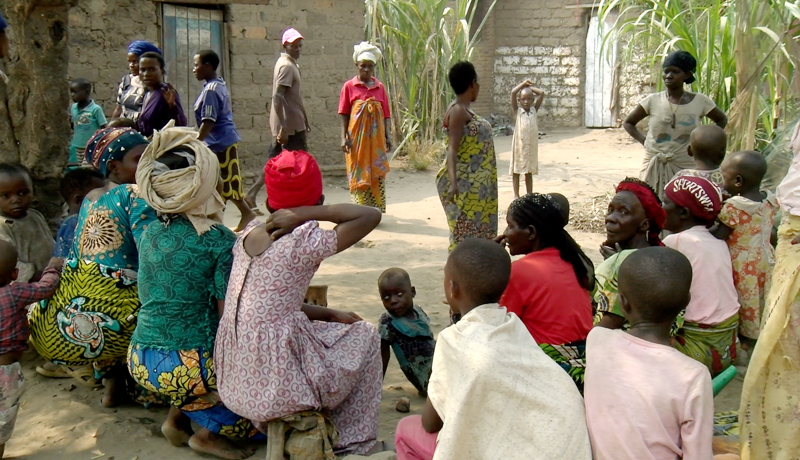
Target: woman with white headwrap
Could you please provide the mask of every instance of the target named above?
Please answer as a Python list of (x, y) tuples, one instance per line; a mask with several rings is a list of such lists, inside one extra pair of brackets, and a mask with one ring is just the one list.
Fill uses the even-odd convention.
[[(170, 398), (173, 407), (162, 427), (163, 433), (174, 446), (188, 445), (195, 450), (225, 458), (247, 458), (253, 451), (239, 447), (227, 439), (260, 436), (251, 423), (230, 411), (218, 400), (213, 360), (214, 340), (225, 297), (233, 257), (231, 251), (237, 237), (221, 223), (224, 204), (217, 187), (221, 175), (217, 156), (197, 139), (197, 132), (189, 128), (175, 127), (171, 120), (164, 130), (155, 132), (151, 143), (142, 156), (136, 174), (140, 195), (157, 213), (159, 220), (144, 231), (139, 242), (139, 294), (142, 304), (128, 352), (128, 368), (133, 377), (141, 386)], [(196, 433), (192, 433), (190, 419), (202, 428)]]
[(342, 149), (346, 155), (346, 167), (352, 202), (386, 211), (385, 184), (385, 177), (389, 170), (388, 152), (392, 147), (390, 137), (390, 112), (387, 93), (383, 85), (374, 75), (375, 66), (380, 61), (382, 54), (379, 48), (367, 42), (363, 42), (354, 47), (353, 59), (359, 74), (344, 84), (341, 93), (338, 113), (342, 116)]

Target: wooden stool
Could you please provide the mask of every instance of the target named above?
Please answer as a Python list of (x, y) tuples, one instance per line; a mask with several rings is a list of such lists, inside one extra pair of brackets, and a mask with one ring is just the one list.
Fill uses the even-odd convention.
[(327, 294), (328, 286), (326, 285), (310, 285), (305, 295), (304, 299), (304, 303), (311, 305), (326, 307), (328, 306)]

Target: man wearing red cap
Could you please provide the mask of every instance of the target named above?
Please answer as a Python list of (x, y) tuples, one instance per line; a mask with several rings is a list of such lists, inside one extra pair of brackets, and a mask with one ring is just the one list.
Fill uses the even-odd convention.
[[(283, 33), (282, 40), (283, 52), (275, 65), (273, 81), (273, 96), (270, 111), (270, 126), (273, 136), (276, 141), (269, 154), (270, 158), (274, 157), (285, 148), (291, 150), (306, 150), (306, 133), (309, 129), (307, 116), (304, 108), (301, 90), (301, 75), (296, 61), (299, 59), (303, 43), (303, 37), (295, 28), (289, 28)], [(247, 192), (246, 201), (251, 208), (255, 207), (257, 195), (264, 184), (258, 180), (255, 185)]]

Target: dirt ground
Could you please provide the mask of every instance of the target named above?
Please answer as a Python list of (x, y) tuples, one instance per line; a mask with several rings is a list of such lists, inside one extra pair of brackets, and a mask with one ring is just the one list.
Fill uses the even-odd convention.
[[(384, 269), (397, 266), (407, 269), (417, 290), (416, 302), (431, 316), (433, 330), (437, 333), (447, 325), (447, 308), (443, 303), (443, 267), (447, 257), (448, 235), (446, 220), (437, 195), (434, 180), (438, 166), (422, 172), (404, 170), (402, 162), (396, 162), (387, 180), (388, 209), (379, 227), (358, 245), (324, 262), (312, 284), (329, 285), (329, 307), (354, 311), (375, 325), (384, 310), (377, 292), (377, 278)], [(100, 404), (101, 393), (78, 386), (72, 389), (73, 380), (52, 380), (41, 377), (34, 370), (38, 360), (30, 353), (24, 365), (28, 384), (14, 434), (6, 449), (7, 458), (38, 460), (88, 459), (125, 460), (185, 460), (202, 458), (187, 448), (173, 448), (159, 432), (167, 409), (144, 409), (135, 405), (105, 410)], [(534, 191), (557, 192), (566, 196), (573, 204), (605, 193), (626, 176), (638, 174), (642, 155), (642, 147), (631, 142), (622, 130), (570, 129), (551, 131), (540, 141), (540, 174), (534, 177)], [(405, 395), (411, 399), (412, 413), (419, 413), (424, 402), (406, 380), (393, 358), (385, 379), (381, 412), (380, 439), (393, 440), (395, 425), (404, 415), (395, 410), (396, 401)], [(511, 179), (507, 174), (510, 157), (510, 137), (496, 138), (499, 174), (500, 207), (503, 212), (512, 200)], [(715, 400), (716, 412), (738, 408), (742, 377), (741, 373)], [(597, 250), (605, 235), (575, 231), (571, 233), (597, 265), (602, 260)], [(343, 178), (326, 179), (326, 203), (349, 202), (349, 197)], [(232, 227), (239, 218), (232, 213), (225, 218)], [(253, 458), (264, 458), (265, 448), (261, 447)]]

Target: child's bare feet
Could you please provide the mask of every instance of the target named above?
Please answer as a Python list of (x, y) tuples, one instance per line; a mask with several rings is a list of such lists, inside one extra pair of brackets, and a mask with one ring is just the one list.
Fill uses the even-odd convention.
[(191, 427), (191, 421), (181, 410), (175, 407), (171, 407), (167, 418), (161, 428), (162, 433), (173, 446), (178, 447), (187, 446), (190, 438), (194, 433)]
[(234, 231), (235, 232), (239, 232), (243, 230), (247, 225), (249, 223), (256, 218), (256, 214), (252, 210), (244, 214), (243, 214), (238, 225)]
[(188, 444), (194, 451), (211, 455), (221, 458), (231, 460), (238, 460), (247, 458), (253, 455), (256, 451), (246, 448), (237, 446), (225, 437), (213, 433), (205, 429), (201, 429), (200, 431), (189, 438)]

